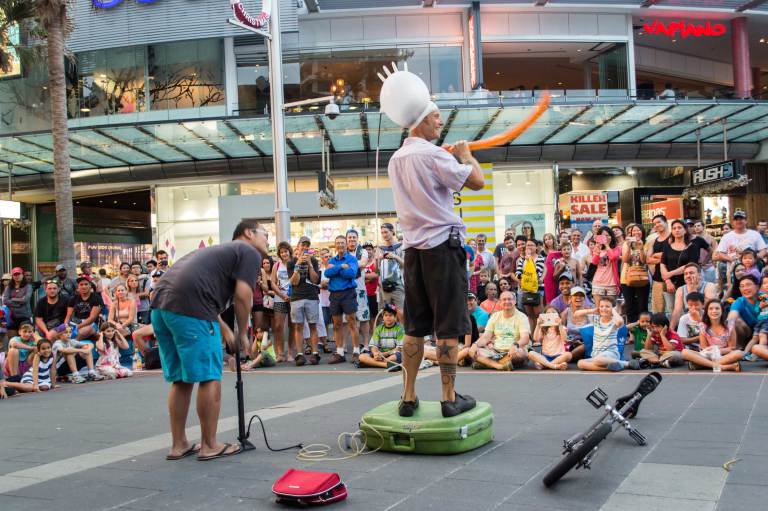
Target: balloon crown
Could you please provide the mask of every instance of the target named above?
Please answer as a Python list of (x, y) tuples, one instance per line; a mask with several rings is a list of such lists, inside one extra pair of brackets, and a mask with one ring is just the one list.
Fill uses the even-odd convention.
[(421, 78), (408, 70), (407, 63), (404, 63), (404, 70), (399, 70), (393, 61), (390, 68), (383, 66), (384, 74), (376, 73), (383, 83), (380, 95), (381, 110), (395, 123), (404, 128), (414, 128), (430, 113), (437, 110), (437, 106), (433, 103), (427, 86)]

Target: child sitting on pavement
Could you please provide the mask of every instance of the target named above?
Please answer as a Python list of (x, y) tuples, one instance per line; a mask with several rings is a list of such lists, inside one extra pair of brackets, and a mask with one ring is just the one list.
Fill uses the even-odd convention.
[(633, 345), (633, 350), (631, 354), (631, 358), (636, 359), (641, 358), (640, 353), (644, 348), (650, 329), (651, 312), (646, 311), (639, 313), (638, 321), (627, 325), (630, 343)]
[(644, 348), (641, 352), (640, 357), (645, 360), (653, 367), (671, 368), (683, 365), (683, 360), (682, 351), (684, 348), (683, 342), (675, 332), (670, 330), (669, 321), (665, 313), (654, 313), (651, 318), (651, 333), (646, 340)]
[(574, 312), (575, 318), (586, 317), (590, 318), (590, 322), (594, 328), (592, 348), (589, 359), (583, 359), (578, 362), (578, 369), (592, 371), (600, 371), (604, 370), (619, 371), (627, 368), (636, 369), (647, 367), (647, 362), (639, 360), (623, 361), (619, 351), (618, 331), (624, 324), (623, 319), (614, 308), (614, 300), (607, 296), (597, 296), (597, 308), (591, 309), (581, 309)]
[(32, 357), (31, 368), (26, 371), (23, 375), (16, 375), (8, 378), (6, 384), (17, 392), (38, 392), (51, 390), (55, 388), (56, 371), (55, 364), (55, 357), (52, 352), (51, 342), (46, 339), (41, 339), (37, 344), (37, 349), (35, 353)]
[(247, 371), (251, 370), (257, 367), (272, 367), (276, 365), (276, 356), (272, 342), (269, 336), (268, 332), (263, 332), (261, 328), (257, 328), (250, 350), (252, 358), (251, 360), (241, 365), (241, 369)]
[(99, 337), (96, 343), (96, 347), (100, 355), (96, 365), (99, 374), (108, 379), (125, 378), (133, 375), (132, 370), (122, 366), (120, 363), (120, 349), (125, 350), (129, 348), (129, 344), (113, 323), (108, 322), (101, 325)]
[(401, 324), (397, 322), (397, 310), (394, 305), (387, 303), (382, 310), (383, 322), (376, 326), (368, 345), (359, 356), (359, 367), (371, 367), (386, 368), (390, 370), (396, 370), (400, 368), (401, 358), (401, 351), (405, 334), (404, 330)]
[(36, 353), (36, 344), (38, 339), (31, 324), (27, 323), (23, 323), (19, 328), (19, 335), (12, 338), (9, 342), (7, 357), (3, 369), (7, 377), (23, 374), (31, 367), (29, 362)]
[[(62, 376), (68, 374), (71, 382), (77, 384), (83, 383), (87, 380), (100, 381), (105, 377), (96, 372), (94, 367), (93, 346), (90, 342), (85, 342), (74, 339), (72, 329), (63, 324), (56, 327), (57, 339), (53, 344), (52, 349), (56, 359), (56, 368), (58, 373)], [(76, 359), (78, 357), (84, 360), (88, 369), (87, 377), (83, 378), (78, 371)]]
[(535, 367), (540, 370), (546, 369), (561, 370), (567, 370), (569, 362), (573, 356), (566, 350), (567, 330), (563, 325), (557, 307), (548, 305), (543, 314), (538, 316), (533, 336), (534, 343), (541, 343), (541, 353), (534, 351), (528, 351), (528, 359), (534, 363)]
[(685, 347), (698, 348), (700, 332), (700, 326), (702, 319), (702, 314), (705, 298), (704, 294), (697, 292), (691, 292), (686, 297), (686, 301), (688, 312), (680, 317), (676, 333)]

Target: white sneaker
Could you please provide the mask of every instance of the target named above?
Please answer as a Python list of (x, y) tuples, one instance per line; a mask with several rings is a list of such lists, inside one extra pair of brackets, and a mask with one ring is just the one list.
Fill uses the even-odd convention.
[(430, 360), (426, 359), (423, 359), (419, 367), (420, 371), (422, 369), (426, 369), (431, 367), (435, 364)]
[(84, 378), (78, 373), (72, 373), (69, 378), (71, 383), (77, 384), (81, 384), (86, 382), (85, 378)]

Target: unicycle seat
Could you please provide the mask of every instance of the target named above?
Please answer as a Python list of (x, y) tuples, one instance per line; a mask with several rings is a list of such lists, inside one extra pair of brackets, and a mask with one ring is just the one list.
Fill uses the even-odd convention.
[(629, 419), (635, 417), (639, 409), (640, 404), (645, 397), (653, 392), (658, 386), (663, 378), (659, 372), (651, 372), (642, 379), (635, 390), (631, 393), (618, 398), (614, 404), (614, 408), (619, 411), (633, 398), (637, 395), (641, 396), (629, 409), (624, 412), (624, 416)]

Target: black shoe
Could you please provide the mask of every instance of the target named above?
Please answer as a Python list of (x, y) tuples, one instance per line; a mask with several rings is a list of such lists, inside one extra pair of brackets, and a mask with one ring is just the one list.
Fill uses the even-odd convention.
[(295, 360), (295, 365), (298, 367), (304, 366), (306, 363), (306, 358), (301, 354), (300, 354), (295, 357), (294, 362)]
[(442, 415), (444, 418), (452, 417), (473, 409), (476, 405), (475, 399), (470, 396), (463, 396), (456, 392), (454, 401), (441, 401)]
[[(633, 359), (635, 360), (630, 360), (627, 367), (634, 370), (638, 370), (641, 369), (641, 361), (644, 361), (644, 359)], [(645, 361), (646, 363), (647, 365), (647, 361)]]
[(398, 412), (401, 417), (409, 417), (413, 416), (414, 412), (419, 406), (419, 400), (417, 396), (415, 401), (405, 401), (401, 399), (400, 404), (399, 402)]
[(341, 355), (335, 352), (329, 361), (329, 364), (338, 364), (346, 361), (345, 355)]
[(318, 365), (321, 359), (318, 353), (314, 353), (309, 357), (309, 361), (311, 365)]
[(353, 353), (351, 362), (355, 367), (359, 367), (359, 354), (357, 353)]

